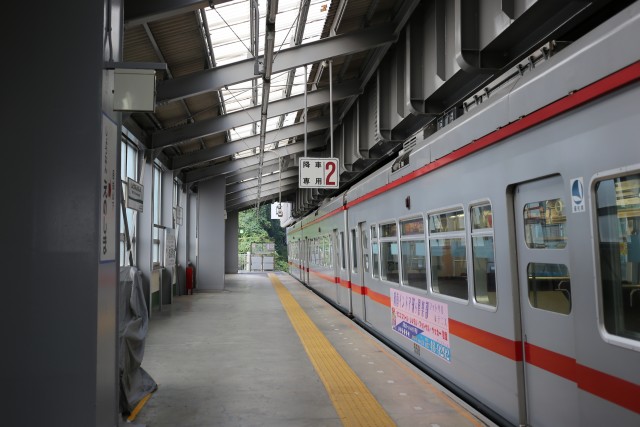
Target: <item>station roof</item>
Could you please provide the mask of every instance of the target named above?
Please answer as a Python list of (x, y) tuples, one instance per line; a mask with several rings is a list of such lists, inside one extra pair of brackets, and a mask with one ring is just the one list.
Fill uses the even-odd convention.
[[(295, 179), (295, 156), (302, 151), (305, 126), (310, 150), (324, 147), (329, 137), (329, 69), (332, 69), (334, 111), (339, 110), (342, 104), (359, 94), (371, 75), (365, 68), (371, 66), (370, 58), (393, 43), (418, 1), (372, 0), (240, 0), (226, 1), (166, 0), (154, 2), (132, 0), (126, 2), (123, 62), (165, 62), (168, 68), (157, 72), (156, 110), (152, 113), (135, 113), (125, 116), (123, 122), (131, 138), (136, 140), (187, 185), (192, 187), (205, 180), (224, 175), (228, 185), (255, 180), (261, 171), (265, 178), (287, 168)], [(270, 58), (273, 64), (269, 81), (267, 118), (264, 136), (260, 139), (265, 64)], [(268, 6), (276, 8), (272, 57), (265, 54)], [(307, 121), (304, 125), (305, 68), (307, 72)], [(251, 11), (257, 5), (259, 17)]]
[[(297, 160), (307, 147), (309, 157), (327, 150), (330, 138), (330, 104), (333, 109), (334, 130), (375, 76), (390, 49), (397, 42), (409, 61), (392, 67), (414, 67), (402, 77), (409, 79), (390, 89), (401, 102), (411, 104), (410, 112), (391, 131), (403, 126), (402, 135), (423, 130), (434, 133), (448, 113), (467, 109), (467, 98), (476, 104), (487, 94), (488, 85), (506, 73), (533, 66), (532, 53), (545, 48), (545, 42), (557, 52), (633, 0), (607, 0), (561, 1), (553, 0), (492, 2), (488, 3), (402, 0), (126, 0), (124, 10), (123, 63), (166, 63), (157, 74), (156, 107), (153, 113), (136, 112), (122, 116), (126, 135), (191, 190), (203, 181), (219, 177), (225, 178), (227, 210), (238, 210), (283, 195), (283, 201), (299, 196), (301, 215), (315, 208), (322, 198), (334, 193), (303, 193), (297, 189)], [(392, 138), (397, 147), (372, 160), (359, 171), (348, 171), (350, 183), (379, 166), (402, 147), (402, 138)], [(439, 42), (456, 46), (450, 51), (441, 46), (430, 51), (422, 46), (421, 32), (435, 32)], [(402, 44), (417, 31), (417, 53)], [(425, 9), (434, 8), (434, 22), (425, 23)], [(414, 74), (419, 80), (417, 94), (411, 87)], [(401, 108), (387, 100), (381, 108)], [(432, 80), (437, 83), (435, 89), (425, 90)], [(385, 113), (374, 111), (377, 118)], [(408, 22), (410, 29), (402, 32)]]

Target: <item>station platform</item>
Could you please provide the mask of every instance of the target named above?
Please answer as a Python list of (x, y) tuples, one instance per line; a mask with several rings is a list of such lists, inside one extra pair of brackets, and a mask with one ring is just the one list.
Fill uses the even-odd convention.
[(174, 298), (173, 304), (154, 314), (151, 320), (143, 365), (158, 384), (158, 388), (129, 420), (132, 426), (167, 427), (237, 426), (310, 427), (323, 426), (419, 426), (436, 427), (493, 425), (357, 325), (344, 315), (286, 273), (249, 273), (225, 276), (225, 291), (203, 292)]

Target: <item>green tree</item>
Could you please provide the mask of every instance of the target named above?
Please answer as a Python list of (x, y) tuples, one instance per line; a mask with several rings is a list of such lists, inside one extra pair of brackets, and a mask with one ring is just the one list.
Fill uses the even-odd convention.
[(261, 205), (256, 216), (256, 209), (254, 208), (239, 212), (239, 240), (238, 249), (240, 254), (245, 254), (251, 250), (251, 243), (270, 242), (274, 242), (276, 251), (275, 260), (275, 270), (288, 271), (287, 257), (286, 234), (286, 230), (280, 226), (280, 220), (270, 220), (270, 205)]

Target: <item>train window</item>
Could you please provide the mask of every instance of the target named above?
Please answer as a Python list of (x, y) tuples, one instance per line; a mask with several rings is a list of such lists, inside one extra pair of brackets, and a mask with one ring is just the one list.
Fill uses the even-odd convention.
[(352, 228), (351, 233), (351, 241), (350, 243), (352, 251), (352, 272), (357, 273), (358, 270), (357, 253), (356, 230)]
[(402, 285), (410, 286), (427, 290), (426, 269), (426, 258), (424, 232), (424, 220), (421, 218), (406, 220), (400, 222), (401, 236)]
[(529, 301), (532, 307), (568, 315), (571, 311), (571, 295), (570, 278), (568, 268), (562, 264), (538, 263), (531, 263), (527, 265), (528, 285), (528, 291)]
[(400, 222), (401, 230), (401, 236), (405, 236), (424, 235), (424, 222), (422, 218), (415, 218), (417, 219), (412, 219)]
[(640, 341), (640, 173), (602, 181), (596, 184), (596, 203), (597, 207), (601, 289), (604, 322), (605, 330), (611, 334)]
[(471, 207), (471, 224), (472, 230), (471, 237), (473, 261), (474, 296), (477, 302), (496, 307), (495, 259), (494, 252), (494, 240), (492, 224), (492, 211), (490, 203)]
[(397, 227), (395, 223), (392, 223), (388, 224), (384, 224), (380, 225), (380, 228), (381, 238), (390, 237), (396, 237), (397, 233)]
[(372, 276), (375, 278), (379, 278), (379, 245), (377, 239), (377, 226), (373, 225), (375, 226), (371, 226), (371, 242), (372, 264)]
[(464, 231), (464, 210), (456, 210), (448, 212), (429, 215), (429, 225), (430, 233), (429, 238), (431, 285), (433, 292), (442, 294), (462, 299), (468, 299), (468, 291), (465, 236)]
[(542, 201), (529, 203), (525, 205), (523, 210), (525, 231), (525, 239), (526, 243), (529, 248), (544, 249), (563, 249), (566, 245), (566, 217), (564, 211), (564, 204), (561, 199), (551, 199)]
[(475, 231), (486, 229), (493, 229), (492, 220), (492, 209), (490, 204), (482, 204), (484, 205), (474, 206), (471, 209), (471, 214), (472, 230)]
[(464, 214), (462, 210), (457, 210), (455, 211), (430, 215), (429, 216), (429, 229), (430, 233), (440, 233), (447, 232), (464, 231)]
[(380, 275), (381, 279), (396, 283), (399, 282), (398, 247), (397, 234), (397, 227), (395, 221), (394, 223), (384, 224), (380, 224)]

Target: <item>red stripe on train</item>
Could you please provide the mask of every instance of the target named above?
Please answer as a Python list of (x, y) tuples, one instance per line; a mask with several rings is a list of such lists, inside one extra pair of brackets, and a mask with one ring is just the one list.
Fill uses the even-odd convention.
[[(525, 358), (526, 362), (570, 381), (575, 382), (580, 389), (637, 413), (640, 413), (640, 401), (637, 397), (640, 393), (640, 385), (636, 384), (577, 363), (575, 359), (543, 348), (529, 343), (525, 343)], [(502, 337), (453, 319), (449, 319), (450, 334), (509, 359), (518, 362), (523, 361), (522, 348), (522, 342)], [(390, 297), (375, 291), (369, 288), (351, 283), (351, 287), (356, 293), (368, 296), (372, 300), (387, 307), (391, 306)], [(341, 279), (336, 277), (333, 281), (330, 276), (323, 275), (325, 280), (338, 283)]]
[(450, 333), (474, 344), (501, 355), (514, 361), (522, 361), (522, 347), (520, 342), (505, 338), (500, 336), (449, 318), (449, 331)]
[(526, 342), (525, 345), (526, 362), (536, 366), (554, 374), (562, 377), (566, 379), (577, 383), (576, 366), (576, 360), (572, 358)]
[(332, 282), (334, 281), (332, 276), (327, 275), (313, 270), (310, 271), (310, 273), (315, 275), (325, 280)]
[(354, 293), (356, 293), (360, 295), (366, 295), (367, 288), (363, 286), (358, 285), (354, 283), (351, 283), (351, 287)]
[(640, 386), (622, 379), (596, 370), (579, 364), (576, 364), (576, 373), (578, 380), (578, 387), (592, 394), (612, 402), (636, 413), (640, 413)]
[(640, 385), (633, 383), (580, 364), (574, 359), (529, 343), (525, 343), (526, 362), (559, 376), (576, 383), (578, 388), (640, 414)]
[(336, 278), (336, 283), (345, 288), (350, 289), (351, 287), (351, 282), (347, 280), (344, 280), (340, 278)]

